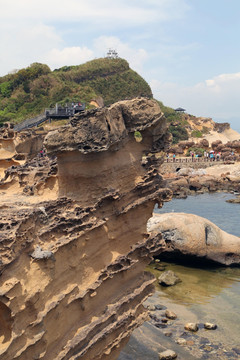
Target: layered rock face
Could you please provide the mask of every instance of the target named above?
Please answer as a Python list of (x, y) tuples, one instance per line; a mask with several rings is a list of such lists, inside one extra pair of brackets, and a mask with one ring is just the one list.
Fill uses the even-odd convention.
[[(21, 197), (21, 202), (1, 201), (5, 211), (0, 224), (1, 276), (0, 280), (1, 290), (0, 308), (1, 330), (0, 359), (8, 360), (17, 359), (72, 360), (115, 359), (135, 327), (139, 326), (148, 317), (142, 303), (152, 291), (154, 278), (143, 270), (153, 255), (159, 254), (165, 246), (160, 234), (152, 239), (147, 232), (146, 223), (151, 216), (155, 202), (162, 206), (163, 201), (170, 201), (171, 195), (157, 169), (163, 160), (147, 153), (166, 149), (169, 141), (165, 120), (157, 103), (152, 100), (141, 98), (114, 104), (110, 107), (76, 116), (70, 124), (48, 134), (44, 140), (49, 157), (57, 156), (58, 174), (51, 174), (54, 191), (58, 185), (58, 197), (54, 200), (44, 198), (44, 190), (30, 202), (33, 197)], [(136, 131), (141, 134), (142, 142), (136, 142)], [(51, 187), (48, 183), (48, 194)]]
[(6, 123), (4, 127), (0, 128), (0, 179), (4, 176), (4, 172), (11, 166), (17, 166), (21, 165), (25, 163), (26, 159), (32, 159), (38, 154), (41, 149), (43, 145), (43, 140), (46, 133), (42, 132), (38, 132), (26, 130), (25, 132), (19, 133), (14, 132), (12, 124)]

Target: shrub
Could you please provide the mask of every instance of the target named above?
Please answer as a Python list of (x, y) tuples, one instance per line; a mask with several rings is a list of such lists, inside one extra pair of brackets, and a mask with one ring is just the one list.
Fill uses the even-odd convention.
[(10, 82), (4, 82), (0, 84), (0, 92), (3, 97), (10, 97), (12, 93), (12, 83)]
[(202, 133), (205, 134), (209, 134), (210, 133), (210, 129), (208, 127), (204, 126), (202, 128)]
[(186, 129), (180, 125), (175, 125), (177, 126), (171, 125), (169, 127), (169, 131), (172, 135), (173, 137), (172, 142), (173, 144), (177, 144), (180, 141), (184, 140), (188, 140), (188, 133)]
[(198, 130), (193, 130), (191, 134), (192, 138), (193, 137), (199, 138), (203, 136), (202, 132)]
[(139, 131), (135, 131), (134, 133), (134, 137), (136, 141), (137, 142), (141, 142), (143, 138), (142, 139), (142, 135)]

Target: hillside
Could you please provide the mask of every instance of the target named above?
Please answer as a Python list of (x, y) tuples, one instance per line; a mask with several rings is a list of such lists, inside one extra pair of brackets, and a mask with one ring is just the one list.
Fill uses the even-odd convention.
[(45, 108), (54, 106), (57, 102), (64, 105), (66, 102), (79, 101), (85, 102), (88, 108), (91, 106), (90, 101), (98, 97), (102, 97), (106, 106), (117, 101), (142, 95), (152, 98), (152, 93), (150, 87), (143, 78), (130, 68), (126, 60), (119, 58), (115, 59), (105, 58), (101, 58), (76, 66), (67, 66), (51, 71), (49, 67), (45, 64), (35, 63), (26, 68), (17, 71), (17, 72), (0, 77), (0, 124), (6, 121), (17, 123), (29, 117), (35, 116), (44, 111)]
[(240, 134), (236, 131), (230, 128), (230, 123), (220, 123), (214, 122), (211, 118), (199, 117), (185, 113), (186, 112), (181, 113), (177, 112), (172, 108), (164, 106), (162, 102), (158, 101), (159, 104), (166, 118), (169, 125), (169, 130), (172, 134), (173, 138), (172, 143), (177, 144), (181, 141), (188, 140), (197, 143), (204, 139), (206, 139), (210, 144), (215, 141), (218, 140), (222, 141), (222, 143), (226, 143), (230, 141), (240, 140)]

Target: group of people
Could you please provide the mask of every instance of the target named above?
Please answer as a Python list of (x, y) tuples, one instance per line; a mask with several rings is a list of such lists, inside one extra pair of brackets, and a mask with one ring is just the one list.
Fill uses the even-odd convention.
[(204, 158), (210, 159), (210, 161), (216, 161), (214, 160), (218, 161), (220, 160), (222, 156), (221, 152), (217, 152), (212, 150), (212, 151), (209, 152), (205, 151), (204, 152)]
[[(203, 155), (204, 159), (204, 160), (209, 161), (220, 161), (221, 157), (222, 159), (222, 154), (219, 150), (219, 152), (211, 150), (212, 151), (204, 151)], [(190, 151), (190, 156), (192, 159), (193, 162), (194, 160), (194, 158), (198, 158), (199, 156), (198, 154), (193, 151)], [(172, 155), (173, 162), (177, 161), (176, 160), (176, 155), (174, 152)], [(167, 152), (166, 157), (168, 163), (170, 156)], [(233, 157), (234, 153), (233, 150), (231, 154)], [(202, 156), (201, 154), (200, 157)]]

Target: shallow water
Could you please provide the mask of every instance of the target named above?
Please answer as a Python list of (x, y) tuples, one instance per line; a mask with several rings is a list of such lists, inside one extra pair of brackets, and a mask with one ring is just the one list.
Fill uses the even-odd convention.
[(173, 199), (172, 201), (164, 203), (163, 207), (159, 210), (156, 206), (153, 212), (160, 213), (179, 212), (190, 213), (198, 215), (207, 219), (211, 221), (218, 226), (223, 230), (236, 236), (240, 236), (240, 204), (232, 204), (225, 201), (236, 197), (228, 193), (220, 192), (218, 193), (206, 193), (199, 195), (194, 196), (190, 196), (185, 199)]
[[(208, 322), (212, 322), (218, 324), (218, 331), (208, 332), (213, 340), (219, 341), (229, 347), (240, 346), (240, 313), (239, 309), (240, 295), (240, 268), (227, 268), (223, 267), (219, 268), (205, 268), (205, 269), (190, 267), (172, 263), (162, 263), (168, 270), (172, 270), (178, 275), (182, 282), (172, 287), (162, 287), (156, 281), (156, 288), (155, 301), (158, 297), (158, 301), (180, 313), (183, 321), (188, 322), (196, 321), (201, 323)], [(153, 270), (154, 264), (148, 268), (158, 277), (161, 273), (159, 271)]]
[[(156, 282), (156, 293), (147, 300), (147, 304), (159, 305), (160, 304), (177, 313), (178, 319), (170, 323), (168, 330), (172, 332), (172, 336), (168, 338), (164, 335), (164, 331), (146, 323), (134, 332), (129, 343), (120, 356), (118, 360), (143, 360), (158, 359), (161, 341), (165, 347), (175, 349), (179, 355), (178, 359), (188, 360), (193, 359), (223, 359), (236, 360), (240, 358), (240, 268), (212, 267), (205, 265), (201, 267), (186, 266), (182, 264), (166, 263), (160, 262), (168, 270), (173, 270), (180, 278), (182, 282), (172, 287), (162, 287)], [(204, 194), (183, 199), (173, 199), (170, 203), (165, 203), (162, 209), (155, 209), (157, 213), (172, 212), (179, 212), (192, 213), (207, 218), (225, 231), (240, 237), (240, 205), (224, 202), (234, 196), (227, 193), (215, 193), (213, 194)], [(199, 323), (210, 322), (218, 324), (217, 330), (211, 331), (201, 329), (195, 334), (189, 334), (189, 338), (192, 345), (184, 348), (176, 344), (176, 339), (184, 333), (184, 325), (188, 322), (195, 322)], [(157, 277), (162, 273), (154, 269), (155, 265), (151, 264), (148, 269)], [(158, 316), (162, 316), (161, 312), (153, 311)], [(206, 346), (201, 344), (205, 341), (209, 342)], [(180, 352), (188, 350), (186, 354)]]

